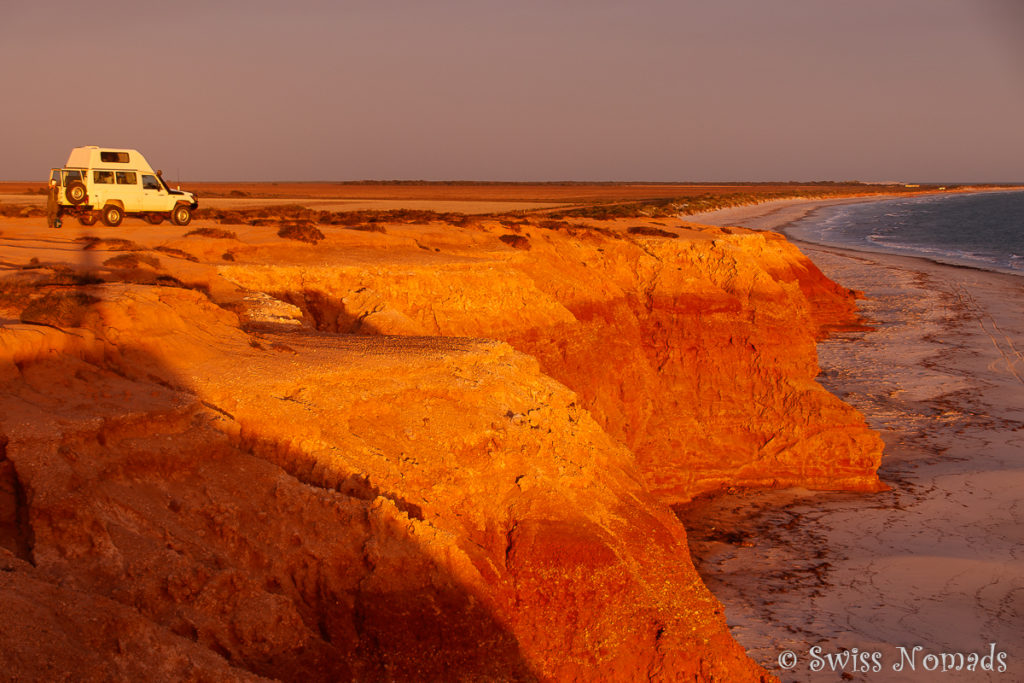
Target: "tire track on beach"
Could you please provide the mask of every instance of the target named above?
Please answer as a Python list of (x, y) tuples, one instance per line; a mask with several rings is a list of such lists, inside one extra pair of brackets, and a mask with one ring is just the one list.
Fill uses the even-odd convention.
[[(951, 283), (951, 288), (965, 312), (975, 319), (983, 332), (991, 341), (1005, 363), (1007, 372), (1023, 385), (1024, 378), (1018, 368), (1018, 364), (1024, 363), (1024, 353), (1017, 349), (1011, 337), (1002, 330), (991, 315), (985, 312), (967, 288), (959, 283)], [(990, 369), (998, 371), (996, 362)]]

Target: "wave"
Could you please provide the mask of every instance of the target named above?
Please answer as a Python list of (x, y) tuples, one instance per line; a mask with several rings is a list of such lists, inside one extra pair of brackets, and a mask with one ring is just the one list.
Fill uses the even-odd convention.
[(811, 215), (786, 227), (784, 231), (793, 238), (819, 244), (867, 251), (923, 257), (936, 262), (1020, 275), (1024, 269), (1024, 192), (992, 192), (960, 195), (935, 195), (878, 201), (823, 208)]

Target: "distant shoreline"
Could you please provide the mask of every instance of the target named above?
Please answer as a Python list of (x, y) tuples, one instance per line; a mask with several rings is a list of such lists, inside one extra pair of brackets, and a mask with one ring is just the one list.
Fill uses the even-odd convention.
[[(829, 207), (900, 199), (905, 197), (886, 195), (869, 197), (841, 198), (822, 200), (804, 199), (793, 199), (727, 208), (686, 217), (697, 223), (719, 226), (737, 226), (760, 230), (778, 231), (794, 244), (811, 246), (818, 249), (835, 250), (879, 257), (910, 260), (909, 268), (914, 260), (945, 267), (973, 270), (1019, 278), (1024, 277), (1024, 273), (998, 268), (947, 261), (919, 254), (909, 253), (898, 253), (879, 248), (873, 249), (845, 244), (819, 242), (795, 236), (787, 229), (793, 224)], [(939, 193), (952, 194), (999, 192), (1022, 192), (1024, 188), (982, 189)]]
[[(920, 186), (823, 183), (579, 183), (419, 182), (388, 182), (180, 183), (181, 188), (198, 193), (200, 210), (235, 211), (286, 205), (336, 213), (408, 210), (449, 214), (503, 216), (542, 215), (553, 219), (574, 218), (602, 220), (617, 218), (651, 220), (708, 215), (700, 211), (716, 207), (744, 207), (777, 206), (779, 202), (795, 203), (868, 200), (933, 193), (1022, 189), (1015, 186)], [(0, 204), (42, 208), (46, 202), (43, 183), (0, 183)]]

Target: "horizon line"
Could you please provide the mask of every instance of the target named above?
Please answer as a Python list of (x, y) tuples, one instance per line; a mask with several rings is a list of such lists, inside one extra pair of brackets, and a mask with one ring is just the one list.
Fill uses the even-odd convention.
[[(902, 186), (916, 184), (924, 186), (954, 185), (959, 186), (969, 185), (1008, 186), (1024, 186), (1024, 181), (989, 180), (955, 181), (892, 180), (882, 181), (817, 179), (819, 180), (683, 180), (676, 181), (654, 180), (481, 180), (456, 179), (436, 180), (414, 179), (309, 180), (256, 180), (234, 179), (228, 180), (190, 179), (184, 182), (238, 184), (311, 184), (366, 185), (378, 184), (409, 185), (660, 185), (664, 186), (683, 185), (709, 186), (752, 185), (853, 185), (876, 186)], [(2, 179), (0, 183), (29, 183), (46, 185), (47, 179)]]

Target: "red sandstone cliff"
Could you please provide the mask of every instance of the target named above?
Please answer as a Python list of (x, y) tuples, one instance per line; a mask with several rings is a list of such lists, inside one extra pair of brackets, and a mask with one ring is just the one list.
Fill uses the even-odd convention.
[(340, 263), (317, 268), (306, 264), (221, 267), (221, 276), (247, 288), (265, 291), (301, 306), (322, 330), (363, 334), (431, 335), (498, 338), (539, 359), (542, 371), (569, 386), (603, 428), (635, 452), (646, 485), (665, 502), (678, 502), (723, 486), (788, 486), (876, 490), (882, 444), (858, 413), (818, 386), (815, 341), (825, 327), (856, 323), (852, 294), (831, 282), (792, 245), (773, 233), (724, 234), (713, 230), (672, 239), (583, 230), (572, 236), (538, 228), (520, 228), (518, 236), (529, 241), (530, 250), (512, 250), (501, 244), (446, 244), (445, 256), (375, 263)]
[[(275, 239), (231, 245), (233, 263), (213, 267), (225, 247), (216, 240), (178, 240), (167, 247), (193, 252), (200, 261), (164, 264), (179, 279), (203, 284), (221, 304), (266, 325), (243, 330), (237, 317), (196, 291), (136, 284), (38, 288), (4, 300), (6, 314), (29, 322), (0, 327), (0, 599), (4, 609), (0, 654), (5, 670), (24, 676), (222, 680), (260, 676), (290, 680), (637, 680), (759, 680), (765, 676), (729, 637), (719, 605), (703, 586), (689, 561), (684, 530), (665, 505), (724, 484), (873, 488), (880, 445), (856, 413), (815, 385), (814, 339), (823, 325), (852, 320), (851, 300), (786, 243), (770, 235), (693, 232), (686, 240), (518, 227), (529, 251), (498, 241), (506, 228), (456, 229), (450, 226), (390, 226), (386, 235), (341, 231), (316, 247), (283, 247)], [(259, 291), (300, 304), (322, 332), (287, 324), (288, 307), (257, 295)]]

